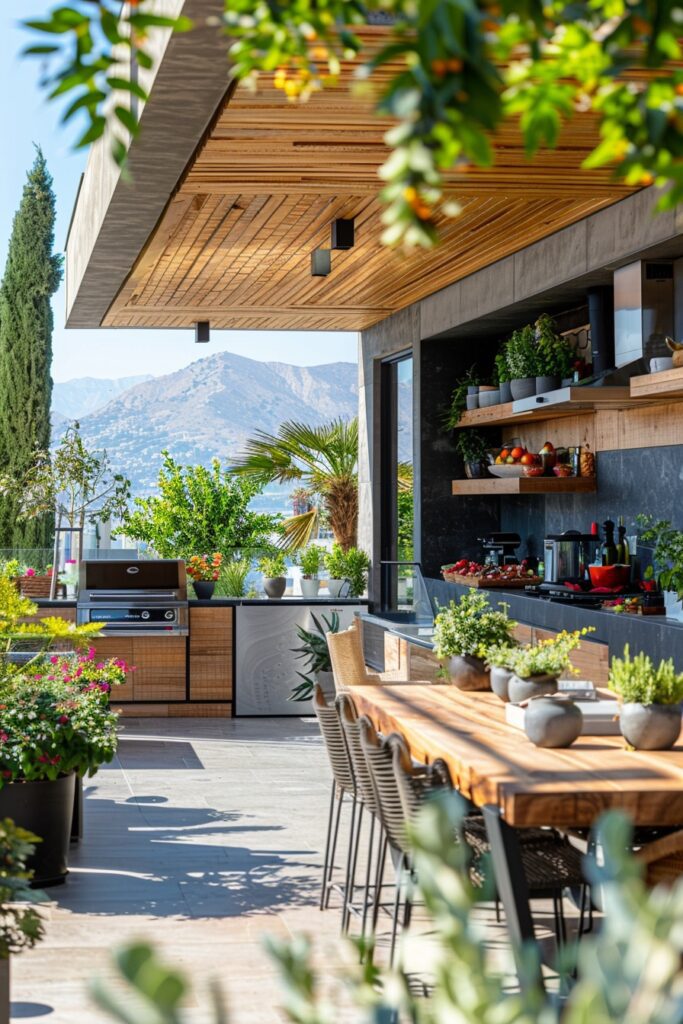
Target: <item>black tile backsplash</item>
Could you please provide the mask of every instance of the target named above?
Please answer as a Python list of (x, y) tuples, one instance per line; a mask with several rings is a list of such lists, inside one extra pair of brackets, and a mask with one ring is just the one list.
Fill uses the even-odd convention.
[(657, 519), (667, 519), (683, 530), (683, 445), (597, 453), (598, 490), (593, 494), (550, 495), (543, 497), (522, 496), (501, 499), (501, 530), (518, 532), (523, 540), (522, 553), (539, 554), (543, 539), (548, 534), (573, 529), (587, 532), (593, 520), (601, 524), (607, 517), (616, 522), (622, 514), (628, 535), (637, 532), (634, 519), (638, 513), (652, 514)]

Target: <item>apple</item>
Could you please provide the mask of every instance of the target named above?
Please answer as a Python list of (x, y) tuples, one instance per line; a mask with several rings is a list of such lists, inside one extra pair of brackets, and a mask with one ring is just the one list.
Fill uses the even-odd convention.
[(521, 457), (520, 461), (522, 465), (534, 465), (537, 457), (531, 453), (527, 452)]
[(508, 464), (514, 464), (515, 460), (512, 455), (508, 455), (505, 461)]
[(526, 449), (522, 447), (516, 446), (518, 447), (513, 448), (510, 453), (514, 460), (518, 460), (522, 458), (523, 455), (526, 454)]

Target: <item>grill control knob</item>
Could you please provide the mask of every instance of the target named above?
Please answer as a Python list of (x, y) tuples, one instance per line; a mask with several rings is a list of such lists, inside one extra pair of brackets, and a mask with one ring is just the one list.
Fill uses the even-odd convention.
[(150, 619), (150, 614), (148, 610), (143, 610), (141, 613), (141, 619), (146, 620)]
[(174, 612), (170, 610), (167, 610), (164, 616), (166, 620), (170, 621), (174, 619)]

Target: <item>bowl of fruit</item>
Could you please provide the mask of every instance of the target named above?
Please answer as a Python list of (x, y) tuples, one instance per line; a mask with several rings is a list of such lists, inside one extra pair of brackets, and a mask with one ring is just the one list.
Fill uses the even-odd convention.
[(503, 447), (493, 460), (488, 469), (496, 477), (520, 477), (524, 475), (527, 467), (532, 466), (536, 463), (537, 457), (531, 453), (524, 447), (518, 444), (513, 447)]

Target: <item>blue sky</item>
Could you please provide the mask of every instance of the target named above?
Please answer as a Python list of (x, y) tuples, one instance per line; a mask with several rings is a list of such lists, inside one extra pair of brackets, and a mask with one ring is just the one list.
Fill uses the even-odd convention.
[[(253, 358), (309, 365), (340, 360), (357, 360), (357, 335), (348, 333), (246, 332), (212, 332), (212, 342), (199, 352), (191, 331), (67, 331), (64, 327), (64, 291), (62, 286), (54, 301), (55, 323), (53, 375), (58, 382), (81, 376), (112, 377), (141, 373), (159, 374), (173, 371), (212, 351), (227, 350)], [(58, 108), (45, 103), (38, 87), (39, 67), (37, 61), (18, 58), (29, 37), (17, 24), (21, 18), (42, 16), (53, 5), (45, 0), (0, 0), (0, 93), (4, 100), (0, 108), (0, 135), (4, 140), (4, 152), (0, 160), (0, 271), (4, 266), (13, 215), (19, 202), (25, 175), (34, 158), (34, 143), (42, 146), (55, 182), (58, 214), (55, 243), (59, 250), (64, 244), (80, 175), (85, 163), (85, 154), (71, 152), (72, 131), (60, 126)]]

